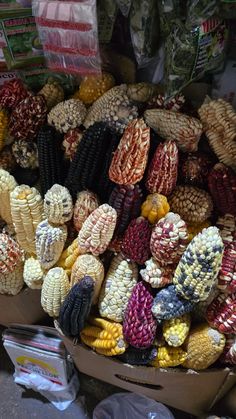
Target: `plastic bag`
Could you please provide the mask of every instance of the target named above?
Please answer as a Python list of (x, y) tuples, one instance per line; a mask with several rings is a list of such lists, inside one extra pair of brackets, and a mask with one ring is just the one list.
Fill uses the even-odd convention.
[(137, 419), (174, 419), (174, 417), (168, 408), (164, 406), (164, 405), (144, 396), (133, 393), (117, 393), (107, 398), (98, 404), (93, 413), (93, 419)]
[(203, 22), (216, 15), (219, 11), (219, 0), (188, 0), (187, 7), (187, 18), (186, 22), (187, 26), (191, 26), (190, 27), (202, 24)]

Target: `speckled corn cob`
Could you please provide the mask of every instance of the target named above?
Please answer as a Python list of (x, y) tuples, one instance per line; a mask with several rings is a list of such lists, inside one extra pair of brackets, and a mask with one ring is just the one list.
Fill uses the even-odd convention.
[(150, 223), (154, 224), (168, 213), (170, 209), (167, 199), (165, 196), (157, 193), (154, 193), (147, 196), (146, 201), (142, 204), (141, 211), (141, 215), (146, 218), (147, 218)]
[(0, 152), (3, 149), (4, 145), (6, 132), (8, 125), (8, 116), (5, 110), (4, 110), (0, 108)]
[(221, 291), (225, 292), (234, 293), (236, 292), (236, 240), (231, 244), (225, 245), (224, 250), (221, 266), (218, 277), (218, 287)]
[(85, 276), (79, 283), (74, 285), (69, 292), (65, 300), (60, 309), (59, 317), (58, 321), (61, 329), (63, 333), (67, 336), (78, 337), (85, 325), (85, 322), (90, 312), (93, 294), (94, 288), (94, 280), (89, 276)]
[(31, 140), (37, 137), (38, 132), (41, 127), (45, 123), (47, 111), (46, 103), (43, 96), (29, 96), (18, 104), (14, 109), (10, 116), (9, 127), (9, 133), (13, 136), (15, 140)]
[(38, 94), (43, 96), (45, 99), (47, 106), (48, 111), (50, 111), (56, 105), (64, 100), (64, 92), (62, 87), (56, 82), (52, 81), (48, 81), (43, 87)]
[(185, 223), (178, 214), (176, 214), (169, 212), (165, 217), (159, 220), (152, 231), (150, 243), (150, 249), (153, 256), (161, 265), (173, 264), (178, 262), (186, 248), (187, 244), (188, 236), (187, 227)]
[(62, 253), (57, 263), (57, 266), (62, 267), (66, 272), (69, 277), (70, 277), (72, 269), (73, 266), (76, 260), (80, 253), (79, 250), (77, 237)]
[(3, 83), (5, 84), (1, 87), (0, 94), (0, 106), (1, 106), (10, 110), (15, 108), (18, 104), (21, 101), (31, 94), (30, 93), (27, 89), (26, 89), (21, 80), (17, 79), (16, 79)]
[(194, 304), (190, 301), (184, 299), (177, 295), (176, 289), (174, 285), (169, 285), (168, 287), (164, 288), (157, 293), (154, 299), (152, 307), (152, 312), (154, 316), (158, 321), (167, 320), (181, 316), (192, 311)]
[(121, 248), (122, 252), (128, 259), (141, 265), (150, 257), (150, 246), (151, 228), (147, 220), (141, 216), (136, 219), (132, 220), (128, 227), (126, 231), (123, 239)]
[(133, 289), (137, 282), (138, 278), (138, 270), (136, 264), (131, 262), (127, 262), (121, 254), (119, 254), (113, 258), (105, 279), (100, 295), (99, 304), (99, 312), (101, 316), (117, 322), (122, 322), (124, 314), (126, 308)]
[(116, 150), (113, 156), (109, 171), (109, 177), (113, 182), (124, 185), (130, 185), (139, 182), (143, 177), (147, 162), (150, 143), (150, 128), (144, 123), (143, 119), (135, 119), (127, 126)]
[(222, 333), (229, 334), (233, 333), (234, 335), (236, 332), (236, 294), (226, 295), (228, 294), (219, 294), (212, 302), (208, 307), (206, 314), (206, 319), (210, 325), (218, 330)]
[(155, 131), (162, 137), (167, 140), (172, 140), (176, 141), (178, 147), (181, 151), (186, 152), (193, 152), (197, 151), (198, 143), (202, 133), (202, 124), (198, 119), (173, 111), (158, 109), (153, 109), (145, 111), (144, 115), (146, 123)]
[(169, 346), (178, 347), (182, 345), (187, 337), (190, 329), (191, 319), (189, 314), (184, 314), (183, 316), (164, 321), (163, 326), (163, 335), (165, 339), (165, 340)]
[(78, 282), (80, 282), (84, 276), (88, 276), (92, 277), (94, 281), (94, 285), (93, 304), (96, 304), (99, 296), (100, 291), (104, 277), (104, 268), (102, 262), (96, 257), (92, 255), (86, 255), (80, 255), (76, 260), (72, 268), (71, 277), (71, 284), (72, 286)]
[(124, 340), (122, 329), (122, 325), (118, 323), (108, 321), (104, 319), (91, 317), (89, 319), (89, 325), (84, 328), (80, 334), (82, 342), (89, 346), (93, 349), (98, 353), (107, 356), (112, 356), (119, 355), (125, 352), (127, 346)]
[(23, 278), (25, 283), (29, 288), (34, 289), (41, 289), (42, 287), (43, 281), (45, 274), (40, 264), (39, 260), (34, 258), (35, 257), (30, 257), (25, 261), (24, 265)]
[(169, 199), (170, 208), (173, 212), (178, 213), (185, 222), (190, 223), (194, 223), (198, 224), (203, 222), (207, 220), (211, 215), (213, 209), (213, 205), (212, 200), (209, 194), (205, 191), (195, 187), (187, 186), (181, 186), (176, 187)]
[(123, 84), (124, 85), (116, 86), (109, 90), (105, 93), (97, 100), (93, 104), (90, 108), (88, 112), (83, 125), (87, 128), (94, 124), (94, 122), (103, 121), (107, 123), (110, 127), (114, 128), (117, 132), (122, 133), (129, 122), (138, 117), (137, 107), (131, 103), (127, 95), (127, 85)]
[(35, 188), (31, 188), (25, 185), (21, 185), (16, 187), (10, 194), (10, 198), (11, 212), (13, 224), (16, 232), (16, 237), (18, 242), (23, 249), (27, 252), (31, 254), (36, 254), (35, 241), (35, 235), (37, 226), (41, 222), (43, 214), (43, 202), (41, 197), (39, 193)]
[(152, 288), (160, 288), (165, 286), (171, 283), (172, 282), (175, 266), (170, 265), (165, 266), (161, 266), (154, 258), (149, 258), (145, 263), (145, 269), (140, 270), (140, 274), (143, 280), (151, 285)]
[(151, 362), (151, 366), (158, 368), (162, 368), (175, 367), (184, 363), (187, 357), (187, 353), (181, 348), (177, 347), (162, 346), (157, 349), (157, 355), (155, 359)]
[(221, 265), (223, 252), (223, 243), (219, 234), (219, 230), (215, 227), (210, 227), (205, 229), (200, 233), (191, 241), (183, 255), (177, 267), (174, 275), (173, 282), (176, 286), (176, 289), (179, 295), (188, 300), (196, 302), (203, 301), (208, 297), (212, 287), (216, 281), (219, 270)]
[(211, 226), (210, 220), (209, 222), (208, 220), (198, 224), (193, 224), (189, 223), (187, 224), (188, 236), (188, 242), (191, 242), (193, 238), (205, 228), (207, 228)]
[(236, 336), (234, 335), (227, 335), (226, 338), (226, 342), (223, 353), (220, 358), (220, 362), (224, 364), (235, 365), (236, 365)]
[(216, 223), (217, 227), (219, 228), (221, 237), (225, 246), (230, 245), (228, 244), (233, 244), (234, 241), (236, 241), (236, 217), (230, 214), (226, 214), (223, 216), (219, 217)]
[(82, 191), (77, 194), (77, 197), (74, 208), (73, 219), (74, 225), (77, 231), (79, 232), (84, 222), (93, 211), (97, 208), (98, 208), (99, 204), (97, 196), (93, 193), (89, 191)]
[(71, 219), (73, 214), (73, 205), (72, 198), (68, 190), (64, 187), (58, 184), (54, 184), (46, 193), (44, 199), (44, 216), (48, 219), (49, 223), (59, 224), (63, 224)]
[(167, 101), (164, 95), (160, 94), (157, 95), (148, 101), (147, 105), (147, 109), (164, 109), (178, 112), (183, 106), (185, 102), (185, 98), (181, 93), (176, 95), (172, 98)]
[(71, 129), (64, 135), (64, 139), (62, 144), (64, 149), (64, 157), (70, 160), (71, 162), (76, 152), (78, 145), (80, 142), (82, 138), (83, 134), (82, 130), (78, 128), (73, 128), (75, 129)]
[(217, 163), (211, 171), (208, 178), (208, 184), (211, 195), (215, 206), (220, 214), (229, 214), (236, 215), (236, 175), (233, 170), (226, 166), (221, 163)]
[(23, 252), (17, 242), (6, 234), (2, 233), (0, 235), (0, 294), (9, 294), (14, 295), (18, 294), (24, 285), (22, 273), (23, 273)]
[(19, 140), (15, 141), (12, 145), (12, 151), (16, 161), (19, 165), (20, 167), (25, 168), (29, 168), (34, 169), (38, 167), (38, 155), (37, 146), (33, 141)]
[(133, 289), (127, 307), (125, 311), (123, 325), (123, 330), (124, 336), (126, 341), (134, 347), (139, 348), (146, 348), (152, 345), (156, 334), (157, 324), (155, 319), (152, 314), (151, 310), (153, 302), (153, 298), (151, 294), (147, 285), (143, 282), (139, 282)]
[(149, 192), (153, 193), (157, 192), (164, 195), (169, 195), (174, 189), (176, 185), (178, 172), (178, 149), (174, 141), (165, 141), (164, 143), (159, 144), (157, 148), (149, 166), (146, 181), (146, 187)]
[(150, 100), (158, 91), (158, 86), (154, 84), (145, 82), (141, 82), (139, 83), (129, 84), (128, 86), (127, 93), (128, 97), (134, 102), (137, 102), (144, 103)]
[(230, 104), (222, 99), (213, 100), (208, 103), (204, 103), (198, 111), (203, 125), (204, 130), (208, 139), (210, 145), (214, 152), (217, 156), (220, 161), (235, 170), (236, 170), (236, 146), (235, 139), (236, 131), (235, 126), (236, 114), (231, 104)]
[(225, 344), (225, 339), (224, 335), (213, 329), (205, 323), (199, 325), (192, 328), (185, 342), (183, 347), (187, 354), (187, 358), (183, 365), (184, 367), (197, 370), (202, 370), (207, 368), (215, 362), (219, 357), (223, 351)]
[(80, 99), (85, 105), (90, 105), (98, 99), (107, 91), (112, 88), (115, 84), (115, 79), (110, 73), (104, 72), (100, 75), (90, 75), (85, 77), (80, 84), (79, 91), (75, 93), (73, 97), (76, 99)]
[(112, 238), (115, 229), (117, 216), (115, 211), (112, 207), (107, 204), (103, 204), (93, 211), (86, 220), (83, 225), (80, 231), (78, 236), (78, 240), (79, 246), (82, 252), (90, 252), (94, 255), (97, 256), (105, 251), (109, 244)]
[(114, 235), (117, 236), (122, 236), (129, 224), (131, 220), (139, 216), (140, 211), (142, 194), (140, 187), (137, 185), (116, 185), (113, 190), (110, 196), (108, 201), (109, 205), (115, 209), (117, 213), (117, 220), (116, 227)]
[(17, 185), (17, 183), (14, 178), (14, 177), (10, 175), (6, 170), (0, 169), (0, 199), (1, 203), (0, 208), (0, 216), (7, 224), (11, 225), (12, 223), (11, 209), (10, 202), (10, 194), (14, 189)]
[(38, 151), (39, 166), (40, 174), (40, 183), (43, 196), (55, 183), (62, 184), (62, 166), (61, 162), (62, 160), (62, 156), (60, 148), (60, 140), (59, 136), (53, 128), (48, 126), (44, 126), (39, 132), (37, 139)]
[[(112, 156), (112, 152), (114, 152), (117, 145), (118, 138), (112, 134), (111, 130), (107, 126), (104, 122), (98, 122), (85, 131), (81, 141), (78, 146), (74, 157), (71, 163), (65, 185), (70, 191), (74, 197), (76, 196), (79, 191), (88, 189), (102, 195), (112, 192), (110, 189), (115, 185), (108, 179), (108, 172), (110, 163)], [(104, 185), (104, 175), (107, 179)]]
[(16, 167), (16, 163), (15, 158), (12, 152), (11, 146), (10, 145), (6, 145), (2, 150), (0, 154), (0, 168), (5, 170), (11, 173), (15, 168)]
[(67, 229), (66, 225), (62, 225), (54, 226), (49, 223), (48, 220), (44, 220), (38, 224), (36, 231), (35, 239), (36, 251), (37, 257), (43, 269), (49, 269), (53, 267), (59, 259), (64, 247), (67, 237)]
[(60, 309), (70, 289), (69, 280), (67, 275), (63, 268), (57, 267), (50, 269), (44, 279), (42, 288), (41, 297), (41, 303), (43, 310), (47, 313), (52, 317), (58, 317), (59, 315)]
[(192, 185), (190, 186), (204, 187), (210, 171), (214, 164), (212, 160), (209, 156), (205, 154), (200, 152), (195, 152), (197, 153), (184, 154), (180, 157), (182, 157), (180, 161), (179, 168), (179, 177), (182, 183)]
[(121, 355), (119, 356), (119, 360), (121, 360), (124, 364), (135, 365), (139, 366), (142, 365), (147, 365), (156, 358), (157, 353), (157, 349), (154, 347), (152, 347), (144, 349), (134, 348), (130, 346), (129, 346), (125, 352)]
[(79, 100), (74, 99), (70, 99), (63, 102), (58, 103), (57, 105), (52, 108), (48, 115), (48, 124), (52, 126), (61, 133), (66, 133), (70, 130), (80, 126), (83, 122), (86, 116), (86, 109), (83, 103)]

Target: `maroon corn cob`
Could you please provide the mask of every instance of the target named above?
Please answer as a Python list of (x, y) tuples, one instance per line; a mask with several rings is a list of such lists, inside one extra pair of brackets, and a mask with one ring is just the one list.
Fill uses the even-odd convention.
[(121, 249), (123, 254), (132, 261), (137, 263), (141, 265), (145, 263), (145, 262), (150, 256), (150, 246), (151, 228), (147, 220), (143, 217), (139, 217), (136, 219), (132, 220), (127, 229), (124, 236), (122, 243)]

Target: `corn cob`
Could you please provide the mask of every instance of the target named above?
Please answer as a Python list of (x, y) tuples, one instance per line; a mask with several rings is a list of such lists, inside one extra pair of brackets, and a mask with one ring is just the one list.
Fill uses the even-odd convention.
[(53, 81), (48, 81), (42, 88), (39, 92), (38, 94), (43, 96), (45, 99), (47, 106), (48, 111), (50, 111), (56, 105), (64, 100), (64, 93), (63, 89), (57, 82)]
[(62, 158), (59, 141), (60, 141), (60, 137), (53, 128), (48, 126), (44, 126), (40, 131), (37, 138), (38, 152), (40, 175), (40, 183), (43, 196), (55, 183), (62, 184), (62, 163), (61, 165)]
[(131, 221), (125, 233), (122, 243), (121, 249), (123, 254), (132, 261), (137, 263), (141, 265), (150, 257), (150, 248), (151, 228), (147, 220), (143, 217), (139, 217)]
[(22, 249), (31, 254), (36, 254), (35, 241), (35, 235), (37, 226), (41, 222), (43, 213), (43, 202), (41, 197), (39, 193), (35, 188), (31, 188), (25, 185), (16, 186), (10, 194), (10, 199), (11, 211), (12, 219), (16, 234), (16, 238)]
[(29, 288), (34, 289), (41, 289), (42, 287), (44, 277), (45, 273), (41, 267), (39, 260), (34, 258), (35, 257), (31, 257), (27, 259), (26, 260), (24, 264), (23, 278), (25, 283)]
[(94, 280), (89, 276), (85, 276), (79, 283), (74, 285), (70, 290), (65, 300), (60, 309), (59, 317), (58, 321), (61, 329), (64, 334), (68, 336), (78, 337), (85, 325), (85, 322), (90, 312), (93, 294), (94, 288)]
[(44, 220), (38, 224), (36, 231), (35, 239), (36, 251), (37, 257), (43, 269), (49, 269), (53, 267), (59, 259), (63, 250), (66, 241), (67, 235), (67, 229), (66, 225), (53, 226), (46, 220)]
[(130, 297), (128, 303), (124, 316), (123, 329), (124, 336), (126, 341), (134, 347), (139, 348), (146, 348), (152, 345), (155, 337), (157, 327), (157, 323), (155, 319), (152, 314), (151, 310), (153, 302), (153, 298), (151, 294), (147, 285), (143, 282), (139, 282), (133, 289)]
[(205, 191), (201, 189), (195, 187), (189, 186), (185, 186), (181, 185), (176, 187), (169, 199), (170, 208), (173, 212), (178, 213), (185, 222), (189, 223), (198, 224), (203, 222), (207, 220), (211, 215), (213, 209), (213, 205), (212, 200), (209, 194)]
[(6, 171), (2, 169), (0, 169), (0, 198), (1, 202), (0, 209), (0, 216), (7, 224), (11, 225), (12, 223), (11, 209), (10, 202), (10, 194), (14, 189), (17, 185), (17, 183), (13, 176), (12, 176)]
[(47, 111), (46, 103), (42, 96), (30, 96), (20, 102), (14, 109), (11, 114), (9, 124), (9, 133), (13, 136), (15, 140), (31, 140), (37, 137), (38, 132), (41, 127), (45, 123)]
[(232, 106), (228, 103), (222, 99), (213, 100), (208, 103), (203, 104), (198, 111), (202, 124), (210, 145), (214, 152), (218, 156), (219, 161), (230, 167), (234, 170), (236, 170), (236, 145), (235, 140), (236, 132), (235, 125), (236, 115), (234, 110)]
[(102, 262), (96, 257), (92, 255), (89, 255), (79, 255), (76, 260), (72, 268), (71, 275), (71, 284), (72, 286), (78, 282), (80, 282), (84, 276), (91, 276), (94, 281), (94, 285), (93, 304), (96, 304), (98, 299), (101, 287), (104, 277), (104, 268)]
[(226, 342), (223, 353), (220, 358), (220, 362), (224, 364), (235, 365), (236, 365), (236, 336), (234, 335), (227, 335), (226, 338)]
[(185, 223), (178, 214), (175, 214), (169, 211), (165, 217), (159, 220), (152, 231), (150, 243), (150, 249), (153, 256), (161, 265), (165, 265), (169, 264), (178, 263), (187, 245), (188, 236), (187, 227)]
[(96, 256), (103, 253), (107, 248), (112, 238), (115, 229), (117, 216), (115, 211), (112, 207), (107, 204), (103, 204), (93, 211), (86, 220), (83, 225), (80, 231), (78, 236), (78, 240), (79, 246), (82, 252), (90, 252)]
[(220, 332), (226, 334), (236, 333), (236, 294), (226, 295), (228, 294), (219, 294), (212, 302), (208, 307), (206, 314), (206, 318), (211, 327), (216, 328)]
[(140, 274), (143, 280), (151, 285), (152, 288), (160, 288), (165, 286), (171, 283), (173, 278), (174, 270), (174, 266), (169, 265), (163, 266), (162, 266), (153, 258), (149, 258), (145, 263), (146, 266), (145, 269), (140, 270)]
[(236, 217), (230, 214), (226, 214), (223, 216), (219, 217), (215, 225), (219, 228), (221, 237), (225, 246), (226, 246), (233, 243), (236, 239)]
[(174, 318), (169, 320), (165, 320), (163, 324), (163, 335), (165, 339), (165, 340), (169, 346), (178, 347), (182, 345), (187, 337), (189, 332), (190, 328), (191, 319), (189, 314), (184, 314), (184, 315), (178, 318)]
[(88, 112), (83, 125), (87, 128), (94, 124), (96, 122), (102, 121), (107, 123), (110, 127), (115, 129), (117, 132), (122, 133), (129, 122), (138, 117), (138, 111), (136, 106), (132, 104), (127, 95), (127, 85), (123, 84), (123, 85), (113, 87), (105, 93), (98, 99), (93, 103)]
[(37, 146), (33, 141), (19, 140), (15, 141), (12, 145), (12, 151), (16, 161), (22, 168), (29, 168), (34, 169), (38, 167), (38, 155)]
[(54, 184), (46, 193), (44, 199), (44, 216), (48, 219), (49, 223), (59, 224), (63, 224), (71, 219), (73, 214), (73, 205), (72, 198), (68, 190), (64, 187), (58, 184)]
[(187, 224), (188, 238), (188, 242), (191, 242), (194, 237), (204, 229), (210, 227), (211, 225), (210, 221), (207, 220), (203, 222), (198, 224), (193, 224), (189, 223)]
[(23, 279), (23, 252), (17, 242), (6, 234), (2, 233), (0, 235), (0, 294), (8, 294), (15, 295), (19, 293), (22, 288), (24, 284)]
[(158, 348), (156, 358), (151, 362), (151, 366), (158, 368), (162, 368), (175, 367), (183, 364), (187, 358), (187, 354), (183, 349), (179, 347), (174, 347), (164, 346)]
[(174, 140), (181, 151), (186, 152), (193, 152), (197, 151), (198, 143), (202, 133), (202, 124), (198, 119), (173, 111), (158, 109), (145, 110), (144, 116), (146, 123), (158, 133), (162, 137), (167, 140)]
[(67, 275), (63, 268), (57, 267), (50, 269), (44, 279), (42, 288), (41, 297), (41, 303), (43, 310), (47, 313), (52, 317), (58, 317), (59, 315), (60, 309), (70, 289), (69, 280)]
[(224, 250), (222, 261), (218, 277), (218, 288), (223, 292), (235, 293), (236, 291), (236, 240), (231, 244), (225, 245)]
[(115, 209), (117, 213), (117, 220), (116, 227), (114, 235), (119, 237), (123, 235), (131, 220), (139, 216), (140, 211), (142, 194), (140, 187), (137, 185), (116, 185), (113, 190), (110, 196), (108, 201), (109, 205)]
[(133, 289), (137, 282), (138, 278), (138, 270), (136, 265), (131, 262), (127, 262), (121, 254), (119, 254), (113, 258), (111, 263), (101, 290), (99, 301), (99, 312), (101, 316), (117, 322), (122, 322), (124, 314), (126, 308)]
[(103, 74), (97, 76), (91, 75), (85, 77), (80, 84), (79, 90), (72, 96), (76, 99), (80, 99), (85, 105), (90, 105), (98, 99), (107, 91), (112, 88), (115, 84), (115, 80), (113, 76), (106, 72), (101, 73)]
[(57, 105), (52, 108), (48, 115), (48, 124), (54, 127), (58, 131), (65, 134), (71, 129), (79, 127), (83, 122), (86, 116), (86, 109), (83, 103), (79, 100), (74, 99), (70, 99), (63, 102), (58, 103)]
[(215, 362), (219, 357), (223, 351), (225, 344), (225, 339), (224, 335), (213, 329), (205, 323), (199, 325), (192, 328), (185, 342), (183, 347), (187, 354), (187, 358), (184, 363), (183, 366), (187, 368), (198, 370), (202, 370), (207, 368)]
[(79, 255), (79, 250), (77, 237), (62, 253), (57, 263), (57, 266), (62, 267), (66, 272), (69, 277), (70, 277), (72, 269), (73, 266), (76, 260)]
[(0, 154), (0, 168), (5, 170), (11, 173), (15, 168), (16, 167), (16, 163), (15, 158), (12, 152), (11, 146), (7, 145), (2, 149), (2, 150)]
[(157, 349), (153, 347), (148, 348), (144, 349), (134, 348), (130, 346), (127, 349), (123, 354), (118, 357), (123, 363), (131, 365), (136, 365), (138, 366), (143, 365), (147, 365), (156, 358), (157, 354)]
[(183, 315), (192, 311), (193, 307), (193, 303), (180, 297), (177, 293), (174, 285), (169, 285), (168, 287), (164, 288), (157, 293), (154, 299), (152, 307), (152, 312), (155, 318), (159, 321), (163, 320), (167, 320), (182, 316)]
[(130, 84), (128, 85), (127, 94), (128, 96), (131, 101), (136, 102), (144, 103), (149, 101), (158, 91), (158, 86), (154, 84), (145, 82), (141, 82), (139, 83)]
[(90, 324), (82, 330), (80, 335), (82, 342), (89, 346), (93, 349), (98, 353), (107, 356), (112, 356), (119, 355), (125, 352), (127, 345), (124, 340), (122, 329), (122, 327), (119, 323), (111, 322), (101, 318), (90, 317), (88, 323)]
[(170, 209), (167, 199), (165, 196), (157, 193), (153, 193), (155, 194), (148, 195), (145, 202), (142, 204), (141, 211), (141, 215), (146, 218), (147, 218), (150, 223), (154, 224), (168, 213)]
[(177, 293), (187, 300), (190, 300), (196, 303), (200, 301), (204, 301), (209, 295), (212, 288), (216, 281), (221, 264), (223, 252), (223, 243), (218, 230), (216, 227), (210, 227), (205, 229), (200, 233), (191, 241), (183, 255), (176, 269), (173, 280), (176, 287)]
[(179, 177), (182, 183), (192, 185), (190, 186), (204, 187), (209, 174), (214, 164), (211, 158), (207, 155), (198, 151), (197, 153), (185, 154), (181, 157), (179, 168)]
[[(104, 186), (104, 177), (107, 177), (109, 164), (111, 159), (111, 154), (114, 150), (117, 144), (117, 137), (113, 135), (109, 128), (104, 123), (100, 122), (90, 127), (84, 134), (73, 159), (70, 165), (69, 172), (65, 184), (75, 198), (78, 191), (85, 190), (92, 190), (97, 193), (102, 192), (102, 195), (111, 193), (109, 189), (114, 186), (112, 182), (108, 180)], [(104, 191), (100, 189), (106, 187)]]
[(97, 208), (98, 208), (99, 204), (97, 196), (93, 193), (88, 191), (82, 191), (77, 194), (77, 199), (75, 203), (74, 210), (73, 218), (75, 229), (79, 232), (82, 227), (83, 224), (90, 214)]
[(164, 95), (160, 94), (157, 95), (150, 99), (147, 104), (147, 109), (164, 109), (172, 111), (179, 112), (185, 103), (185, 98), (181, 93), (176, 95), (172, 98), (167, 101)]
[(2, 150), (5, 144), (4, 145), (6, 133), (8, 125), (8, 120), (9, 122), (8, 116), (5, 110), (4, 110), (0, 108), (0, 151)]
[(83, 133), (79, 128), (73, 128), (75, 129), (70, 129), (64, 136), (63, 143), (62, 143), (64, 150), (64, 157), (70, 160), (71, 162), (76, 152), (78, 145), (82, 139)]
[(168, 195), (173, 191), (176, 185), (178, 172), (178, 149), (174, 141), (165, 141), (164, 143), (159, 144), (157, 148), (149, 166), (146, 181), (146, 187), (149, 192), (153, 193), (158, 192), (159, 194)]
[(5, 84), (1, 87), (0, 94), (0, 106), (6, 108), (10, 110), (13, 110), (18, 104), (21, 101), (31, 94), (30, 93), (27, 89), (26, 89), (21, 80), (17, 79), (16, 79), (3, 83)]
[(113, 182), (124, 185), (130, 185), (139, 182), (143, 177), (147, 162), (150, 143), (150, 128), (148, 128), (142, 119), (135, 119), (129, 123), (125, 131), (113, 156), (109, 171), (109, 177)]
[(236, 175), (233, 170), (223, 164), (219, 163), (214, 166), (209, 175), (208, 180), (208, 184), (209, 188), (214, 204), (218, 211), (222, 214), (229, 214), (236, 215)]

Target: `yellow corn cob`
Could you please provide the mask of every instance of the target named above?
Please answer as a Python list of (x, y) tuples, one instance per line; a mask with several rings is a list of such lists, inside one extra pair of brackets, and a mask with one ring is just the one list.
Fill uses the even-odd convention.
[(3, 147), (8, 124), (8, 117), (6, 111), (2, 109), (0, 109), (0, 149), (1, 151)]
[(165, 320), (163, 324), (163, 335), (165, 339), (169, 346), (178, 347), (182, 345), (187, 337), (187, 336), (189, 332), (191, 322), (190, 315), (188, 314), (184, 314), (184, 315), (178, 318), (174, 318), (169, 320)]
[(77, 237), (71, 244), (71, 245), (66, 248), (61, 255), (59, 260), (57, 264), (57, 266), (62, 267), (66, 272), (69, 277), (71, 274), (72, 267), (75, 262), (77, 258), (80, 254), (78, 244), (78, 242)]
[(210, 221), (207, 220), (199, 224), (190, 224), (192, 223), (187, 224), (188, 236), (188, 240), (189, 242), (199, 233), (205, 228), (206, 228), (212, 225), (211, 224)]
[(153, 224), (155, 223), (163, 217), (169, 212), (170, 208), (166, 197), (163, 195), (157, 193), (153, 193), (153, 194), (148, 195), (146, 201), (142, 204), (141, 211), (141, 215), (146, 218), (147, 218), (150, 223)]
[(187, 357), (187, 353), (181, 348), (180, 347), (176, 348), (174, 347), (165, 346), (158, 348), (157, 356), (156, 357), (151, 363), (151, 365), (158, 368), (161, 367), (174, 367), (183, 364)]
[(101, 318), (89, 317), (89, 324), (82, 331), (80, 335), (82, 342), (94, 349), (96, 352), (106, 356), (110, 356), (119, 355), (125, 352), (127, 346), (124, 340), (123, 334), (122, 325), (118, 323), (108, 321)]

